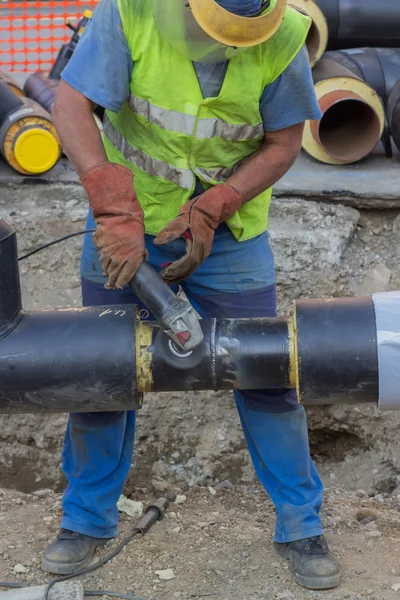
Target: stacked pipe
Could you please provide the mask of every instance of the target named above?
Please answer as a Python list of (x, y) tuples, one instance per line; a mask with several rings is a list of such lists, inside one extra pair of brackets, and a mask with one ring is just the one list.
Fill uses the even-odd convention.
[[(312, 19), (312, 25), (306, 42), (312, 67), (316, 93), (323, 115), (321, 121), (307, 122), (304, 133), (303, 148), (318, 161), (336, 165), (353, 163), (367, 156), (381, 140), (387, 157), (392, 157), (392, 140), (400, 151), (400, 2), (394, 0), (288, 0), (292, 6)], [(369, 46), (365, 48), (357, 48), (361, 45)]]
[(323, 114), (321, 121), (306, 122), (302, 148), (319, 161), (331, 164), (346, 164), (358, 161), (369, 154), (381, 139), (387, 156), (391, 156), (391, 146), (390, 135), (400, 150), (400, 88), (398, 84), (400, 77), (400, 49), (372, 48), (361, 48), (326, 52), (313, 71), (316, 94)]
[(174, 351), (165, 334), (156, 323), (143, 322), (138, 319), (135, 306), (122, 305), (25, 312), (22, 308), (15, 232), (0, 219), (0, 413), (116, 411), (141, 408), (143, 392), (164, 391), (255, 389), (296, 389), (304, 405), (371, 402), (383, 409), (400, 409), (399, 391), (400, 385), (400, 292), (377, 294), (372, 298), (344, 298), (296, 301), (290, 318), (230, 319), (201, 320), (204, 342), (192, 351), (184, 354)]
[(8, 77), (7, 84), (5, 78), (0, 79), (0, 152), (8, 163), (18, 172), (24, 174), (38, 174), (46, 172), (56, 164), (61, 154), (61, 142), (51, 120), (50, 114), (37, 103), (14, 91), (16, 84)]
[(61, 74), (68, 63), (77, 45), (86, 25), (91, 17), (92, 13), (90, 10), (85, 10), (83, 16), (75, 26), (69, 19), (66, 25), (74, 32), (68, 42), (62, 46), (51, 70), (49, 73), (40, 70), (30, 75), (27, 79), (24, 85), (24, 92), (26, 96), (37, 102), (51, 114), (59, 82), (61, 78)]
[(378, 142), (384, 130), (385, 116), (383, 104), (375, 91), (351, 71), (326, 53), (313, 71), (316, 95), (323, 115), (320, 121), (308, 121), (305, 126), (303, 140), (303, 148), (314, 158), (322, 162), (330, 164), (347, 164), (359, 160), (371, 152)]
[(400, 47), (399, 25), (400, 21), (400, 2), (396, 0), (315, 0), (327, 20), (328, 32), (328, 49), (356, 48), (364, 46), (375, 47)]
[(310, 55), (310, 60), (313, 66), (319, 60), (326, 49), (333, 50), (346, 48), (371, 47), (391, 48), (400, 47), (399, 25), (400, 21), (400, 3), (396, 0), (288, 0), (289, 4), (312, 19), (313, 23), (306, 42)]
[(45, 71), (37, 71), (28, 77), (24, 85), (24, 92), (26, 96), (32, 99), (42, 106), (51, 115), (59, 82), (59, 79), (53, 79)]

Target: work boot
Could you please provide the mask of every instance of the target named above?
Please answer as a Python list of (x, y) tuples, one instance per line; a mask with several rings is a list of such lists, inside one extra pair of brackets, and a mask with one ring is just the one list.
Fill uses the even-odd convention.
[(320, 590), (333, 588), (338, 586), (340, 582), (340, 576), (338, 563), (329, 550), (326, 541), (322, 535), (320, 535), (300, 540), (287, 543), (274, 543), (274, 547), (280, 556), (289, 560), (290, 569), (294, 579), (300, 585), (313, 590)]
[(59, 575), (68, 575), (84, 569), (91, 561), (96, 548), (105, 544), (109, 541), (108, 539), (96, 538), (81, 534), (65, 529), (61, 529), (57, 537), (45, 550), (42, 561), (42, 569), (47, 572)]

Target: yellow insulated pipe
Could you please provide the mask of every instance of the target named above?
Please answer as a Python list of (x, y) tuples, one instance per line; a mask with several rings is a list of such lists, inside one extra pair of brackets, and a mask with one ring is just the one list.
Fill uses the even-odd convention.
[(24, 95), (23, 91), (21, 87), (10, 74), (3, 71), (0, 71), (0, 82), (6, 83), (10, 90), (20, 97), (23, 97)]
[(355, 163), (370, 153), (379, 141), (383, 133), (385, 120), (384, 106), (376, 91), (345, 67), (327, 57), (323, 57), (313, 71), (316, 96), (323, 115), (319, 121), (306, 121), (303, 137), (303, 149), (319, 162), (336, 165)]
[(0, 152), (8, 163), (17, 171), (22, 174), (41, 174), (51, 169), (57, 162), (61, 154), (61, 142), (49, 114), (37, 103), (23, 96), (18, 96), (5, 81), (0, 81)]
[(317, 4), (312, 0), (289, 0), (289, 5), (296, 9), (299, 12), (311, 18), (312, 22), (306, 41), (306, 45), (309, 55), (310, 63), (313, 68), (317, 62), (318, 62), (327, 48), (328, 40), (328, 28), (325, 16)]

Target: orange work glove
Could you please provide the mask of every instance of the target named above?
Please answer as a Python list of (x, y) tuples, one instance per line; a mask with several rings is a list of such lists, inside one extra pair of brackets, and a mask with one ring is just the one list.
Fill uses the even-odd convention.
[(215, 231), (219, 224), (225, 221), (237, 211), (243, 204), (243, 200), (239, 192), (228, 184), (218, 184), (183, 205), (177, 217), (169, 223), (157, 236), (153, 243), (159, 246), (168, 244), (179, 238), (184, 238), (186, 245), (186, 252), (183, 257), (167, 266), (161, 274), (168, 283), (177, 282), (187, 277), (196, 270), (199, 265), (210, 255)]
[(143, 213), (135, 192), (132, 171), (125, 166), (113, 163), (104, 163), (85, 172), (81, 178), (82, 183), (86, 190), (97, 228), (96, 232), (92, 237), (99, 252), (100, 262), (104, 272), (108, 279), (106, 287), (120, 289), (130, 282), (142, 262), (145, 255)]

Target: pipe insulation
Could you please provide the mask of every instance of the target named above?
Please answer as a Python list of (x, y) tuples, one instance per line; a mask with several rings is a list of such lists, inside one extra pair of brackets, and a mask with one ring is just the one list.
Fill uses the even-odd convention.
[(328, 29), (326, 19), (323, 13), (317, 4), (312, 0), (289, 0), (289, 5), (313, 20), (306, 39), (306, 45), (308, 52), (311, 66), (313, 67), (318, 61), (321, 58), (327, 47), (328, 41)]
[(340, 65), (350, 70), (353, 74), (362, 79), (378, 93), (386, 109), (387, 125), (383, 141), (387, 155), (391, 156), (390, 138), (391, 134), (396, 145), (400, 150), (400, 139), (399, 135), (400, 119), (399, 107), (400, 103), (400, 48), (357, 48), (325, 53), (325, 56), (330, 58)]
[(191, 352), (181, 352), (155, 322), (139, 321), (135, 306), (104, 306), (26, 312), (22, 309), (15, 232), (0, 219), (0, 412), (11, 413), (50, 412), (87, 412), (137, 409), (141, 406), (143, 392), (254, 389), (297, 389), (300, 401), (306, 405), (371, 402), (383, 409), (399, 409), (400, 317), (400, 292), (379, 294), (372, 298), (345, 298), (296, 301), (289, 318), (229, 319), (201, 320), (204, 343)]
[(363, 46), (380, 47), (400, 47), (399, 25), (400, 21), (400, 2), (396, 0), (316, 0), (327, 21), (329, 36), (329, 49), (354, 48)]
[(326, 53), (313, 70), (313, 76), (316, 94), (323, 116), (319, 121), (306, 121), (303, 137), (303, 148), (313, 157), (321, 162), (338, 165), (356, 162), (369, 154), (380, 140), (385, 127), (385, 115), (383, 103), (376, 91), (359, 76), (342, 64), (338, 63), (330, 53)]

